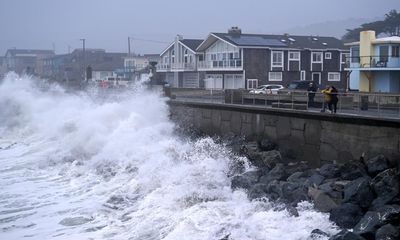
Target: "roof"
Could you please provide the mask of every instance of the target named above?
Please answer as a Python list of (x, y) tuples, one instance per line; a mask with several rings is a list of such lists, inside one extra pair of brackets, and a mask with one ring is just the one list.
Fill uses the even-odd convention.
[(192, 50), (194, 52), (196, 52), (197, 47), (204, 41), (200, 39), (183, 39), (179, 41), (181, 42), (181, 43)]
[[(371, 41), (372, 44), (383, 44), (392, 43), (399, 44), (400, 42), (400, 37), (398, 36), (393, 36), (389, 37), (379, 38)], [(360, 44), (359, 40), (358, 42), (353, 42), (344, 44), (347, 46), (356, 46), (360, 45)]]
[(375, 44), (384, 43), (400, 43), (400, 37), (398, 36), (390, 36), (392, 37), (379, 38), (373, 41), (371, 42)]
[[(211, 33), (205, 41), (199, 46), (197, 50), (203, 51), (218, 39), (225, 41), (229, 43), (234, 46), (246, 48), (284, 48), (307, 49), (336, 49), (347, 50), (342, 41), (336, 38), (332, 37), (308, 36), (286, 35), (277, 35), (255, 34), (219, 33)], [(211, 38), (216, 38), (213, 40), (208, 40)]]
[(31, 55), (54, 55), (54, 51), (52, 50), (44, 50), (26, 49), (8, 49), (6, 53), (6, 55), (9, 54), (13, 56), (18, 56), (18, 55), (22, 56)]
[[(179, 42), (184, 46), (190, 50), (194, 53), (196, 53), (196, 50), (203, 41), (202, 39), (180, 39)], [(161, 56), (173, 46), (174, 46), (175, 42), (174, 40), (165, 50), (164, 50), (158, 55)]]

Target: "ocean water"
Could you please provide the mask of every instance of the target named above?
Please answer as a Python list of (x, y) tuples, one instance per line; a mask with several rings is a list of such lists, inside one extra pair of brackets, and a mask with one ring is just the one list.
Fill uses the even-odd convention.
[(332, 234), (338, 231), (327, 215), (314, 211), (311, 204), (304, 202), (298, 206), (299, 217), (291, 216), (287, 211), (266, 199), (250, 202), (243, 190), (232, 191), (230, 185), (233, 165), (242, 164), (247, 170), (252, 168), (245, 158), (233, 155), (223, 144), (218, 144), (212, 138), (189, 139), (175, 133), (176, 126), (169, 119), (168, 105), (160, 92), (147, 90), (141, 82), (126, 92), (107, 94), (95, 88), (88, 92), (67, 92), (55, 84), (45, 84), (42, 80), (9, 73), (0, 85), (0, 240), (23, 239), (133, 239), (138, 240), (163, 239), (174, 240), (189, 239), (216, 240), (224, 238), (234, 240), (283, 239), (309, 239), (311, 231), (316, 228)]

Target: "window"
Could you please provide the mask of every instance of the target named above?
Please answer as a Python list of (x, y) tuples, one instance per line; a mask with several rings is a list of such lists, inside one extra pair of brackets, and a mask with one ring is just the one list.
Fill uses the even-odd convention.
[(274, 52), (273, 50), (272, 55), (272, 67), (283, 67), (283, 52)]
[(247, 89), (256, 89), (258, 86), (258, 79), (248, 79), (247, 82)]
[(330, 52), (326, 52), (325, 55), (325, 59), (332, 59), (332, 53)]
[(359, 59), (360, 61), (359, 56), (360, 58), (359, 53), (359, 47), (352, 47), (351, 50), (351, 62), (354, 63), (359, 63)]
[(322, 52), (313, 52), (312, 55), (312, 62), (315, 63), (322, 63)]
[(341, 63), (344, 64), (349, 62), (350, 60), (350, 54), (348, 53), (341, 53)]
[(282, 72), (269, 72), (269, 81), (282, 81)]
[(300, 52), (289, 52), (289, 60), (293, 60), (298, 61), (300, 60)]
[(306, 78), (306, 73), (304, 70), (300, 72), (300, 80), (305, 80)]
[(340, 73), (333, 72), (335, 73), (330, 72), (329, 74), (328, 72), (328, 81), (340, 81)]
[(395, 57), (400, 57), (400, 52), (399, 54), (400, 46), (392, 46), (392, 55), (390, 56)]
[(387, 46), (381, 46), (379, 47), (380, 55), (380, 61), (385, 62), (389, 61), (388, 60), (389, 51), (389, 47)]
[(199, 54), (199, 61), (204, 61), (204, 55), (203, 54)]

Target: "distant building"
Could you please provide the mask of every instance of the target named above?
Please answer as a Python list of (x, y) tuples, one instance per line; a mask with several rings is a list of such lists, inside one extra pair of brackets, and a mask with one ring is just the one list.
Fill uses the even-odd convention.
[(51, 50), (42, 50), (20, 49), (8, 49), (5, 55), (3, 62), (3, 70), (6, 72), (13, 71), (19, 74), (38, 74), (38, 75), (42, 74), (43, 67), (41, 59), (43, 59), (54, 56), (54, 52)]
[(347, 45), (351, 46), (350, 62), (347, 69), (350, 73), (350, 88), (365, 92), (377, 92), (400, 93), (400, 37), (396, 36), (380, 38), (376, 38), (375, 31), (364, 31), (360, 33), (360, 41), (347, 44)]
[(85, 49), (85, 52), (81, 49), (75, 49), (72, 53), (68, 54), (58, 55), (44, 59), (45, 72), (45, 76), (57, 81), (63, 82), (69, 85), (78, 85), (87, 80), (86, 69), (90, 66), (92, 75), (91, 80), (103, 80), (107, 77), (114, 76), (114, 72), (123, 67), (125, 58), (127, 54), (125, 53), (108, 53), (102, 49)]
[[(198, 87), (224, 89), (252, 89), (263, 84), (279, 84), (286, 85), (295, 80), (311, 80), (323, 87), (328, 84), (341, 88), (347, 88), (347, 74), (344, 69), (346, 58), (350, 52), (341, 41), (333, 37), (278, 35), (252, 34), (245, 34), (237, 27), (233, 27), (226, 33), (210, 33), (204, 41), (195, 40), (192, 48), (185, 44), (184, 39), (178, 39), (161, 54), (162, 60), (157, 69), (158, 72), (167, 72), (165, 79), (176, 87)], [(175, 74), (167, 74), (170, 72)]]

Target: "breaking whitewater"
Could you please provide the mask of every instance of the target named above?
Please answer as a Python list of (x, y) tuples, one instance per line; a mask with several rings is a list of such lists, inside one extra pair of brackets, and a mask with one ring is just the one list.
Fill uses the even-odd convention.
[(169, 120), (168, 106), (160, 91), (149, 91), (140, 83), (124, 93), (105, 94), (99, 89), (94, 88), (87, 92), (67, 92), (59, 86), (45, 83), (41, 80), (9, 74), (0, 84), (0, 239), (8, 240), (15, 239), (133, 239), (137, 240), (158, 239), (250, 240), (265, 239), (309, 239), (311, 231), (318, 228), (329, 234), (338, 233), (338, 228), (329, 220), (329, 215), (315, 211), (310, 203), (301, 203), (297, 208), (299, 216), (294, 216), (285, 209), (266, 199), (249, 201), (245, 191), (231, 189), (232, 167), (241, 161), (247, 169), (252, 169), (246, 159), (231, 153), (228, 148), (210, 138), (190, 139), (177, 134), (175, 124)]

